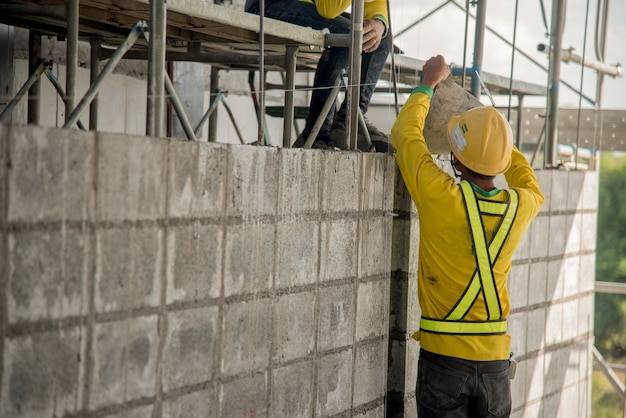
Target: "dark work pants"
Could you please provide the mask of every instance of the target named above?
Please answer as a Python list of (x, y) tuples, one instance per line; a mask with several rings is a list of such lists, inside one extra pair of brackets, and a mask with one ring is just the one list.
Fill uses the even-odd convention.
[(491, 361), (472, 361), (435, 354), (422, 349), (419, 356), (416, 392), (418, 418), (450, 418), (509, 417), (511, 410), (510, 380), (508, 374), (509, 360)]
[[(333, 19), (327, 19), (319, 15), (314, 4), (306, 2), (290, 0), (265, 0), (265, 16), (275, 19), (319, 30), (326, 28), (332, 33), (350, 33), (351, 23), (349, 16), (341, 15)], [(349, 48), (334, 47), (325, 49), (316, 69), (309, 111), (303, 134), (307, 138), (314, 125), (342, 69), (347, 69), (349, 62)], [(359, 106), (364, 115), (366, 113), (370, 100), (377, 82), (384, 68), (385, 63), (391, 49), (391, 36), (383, 38), (377, 50), (371, 53), (363, 54), (361, 66), (361, 84), (359, 102)], [(329, 136), (334, 112), (334, 106), (326, 117), (319, 134), (321, 138)], [(258, 1), (248, 1), (246, 11), (257, 14), (259, 13)]]

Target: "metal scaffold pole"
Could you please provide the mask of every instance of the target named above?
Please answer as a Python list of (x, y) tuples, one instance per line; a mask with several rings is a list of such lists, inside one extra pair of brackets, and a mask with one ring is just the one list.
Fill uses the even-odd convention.
[(558, 122), (559, 89), (560, 77), (561, 49), (566, 7), (566, 0), (555, 0), (553, 4), (550, 40), (550, 48), (549, 57), (550, 61), (549, 76), (549, 84), (548, 107), (546, 136), (545, 163), (545, 167), (556, 167), (557, 162)]
[(79, 0), (70, 0), (67, 4), (67, 20), (68, 24), (67, 29), (66, 73), (66, 97), (65, 102), (66, 106), (65, 119), (67, 122), (72, 111), (73, 113), (76, 93), (76, 80), (78, 64), (78, 35), (79, 13)]
[(482, 65), (484, 45), (484, 38), (486, 22), (486, 16), (487, 0), (477, 0), (477, 8), (475, 32), (473, 68), (471, 82), (471, 89), (472, 95), (479, 99), (481, 94), (481, 85), (479, 75), (482, 70)]
[(165, 49), (166, 15), (166, 0), (152, 0), (150, 4), (149, 43), (148, 82), (147, 113), (147, 120), (146, 135), (151, 136), (163, 137), (164, 133), (164, 116), (165, 112), (164, 91)]
[(349, 109), (349, 121), (347, 128), (347, 134), (349, 137), (349, 149), (357, 149), (357, 128), (359, 119), (359, 104), (361, 71), (361, 58), (363, 35), (364, 0), (353, 0), (352, 8), (353, 12), (352, 21), (352, 42), (350, 48), (350, 87), (347, 93), (347, 109)]

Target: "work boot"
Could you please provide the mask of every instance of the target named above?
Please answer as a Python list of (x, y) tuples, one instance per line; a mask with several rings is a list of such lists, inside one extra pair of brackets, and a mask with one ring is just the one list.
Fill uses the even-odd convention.
[[(357, 137), (357, 148), (364, 152), (388, 152), (390, 148), (389, 136), (384, 133), (374, 126), (368, 119), (364, 117), (365, 123), (369, 133), (372, 144), (368, 144), (365, 135), (359, 130)], [(346, 148), (345, 144), (346, 128), (346, 119), (340, 114), (338, 114), (333, 121), (333, 124), (331, 128), (330, 140), (333, 145), (342, 144), (342, 148)]]
[[(332, 146), (330, 138), (323, 136), (318, 135), (310, 148), (315, 149), (336, 150), (336, 148)], [(292, 148), (303, 148), (309, 135), (306, 136), (301, 132), (292, 146)]]

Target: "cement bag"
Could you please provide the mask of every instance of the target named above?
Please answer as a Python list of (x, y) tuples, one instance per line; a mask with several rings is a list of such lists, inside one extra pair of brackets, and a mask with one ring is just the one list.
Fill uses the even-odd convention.
[(450, 154), (450, 149), (447, 138), (447, 124), (451, 117), (458, 115), (467, 110), (477, 107), (482, 107), (483, 104), (449, 77), (448, 79), (438, 84), (431, 101), (429, 113), (425, 121), (424, 134), (429, 149), (432, 154)]

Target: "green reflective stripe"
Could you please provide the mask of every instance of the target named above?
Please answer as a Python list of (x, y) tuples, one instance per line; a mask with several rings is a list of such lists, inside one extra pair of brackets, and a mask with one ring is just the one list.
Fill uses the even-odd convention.
[(507, 203), (498, 202), (494, 202), (482, 200), (478, 200), (478, 205), (481, 213), (484, 213), (494, 215), (504, 215), (508, 207)]
[(506, 320), (478, 322), (466, 321), (435, 320), (422, 317), (420, 320), (420, 330), (428, 332), (448, 334), (504, 334), (507, 330), (507, 324)]

